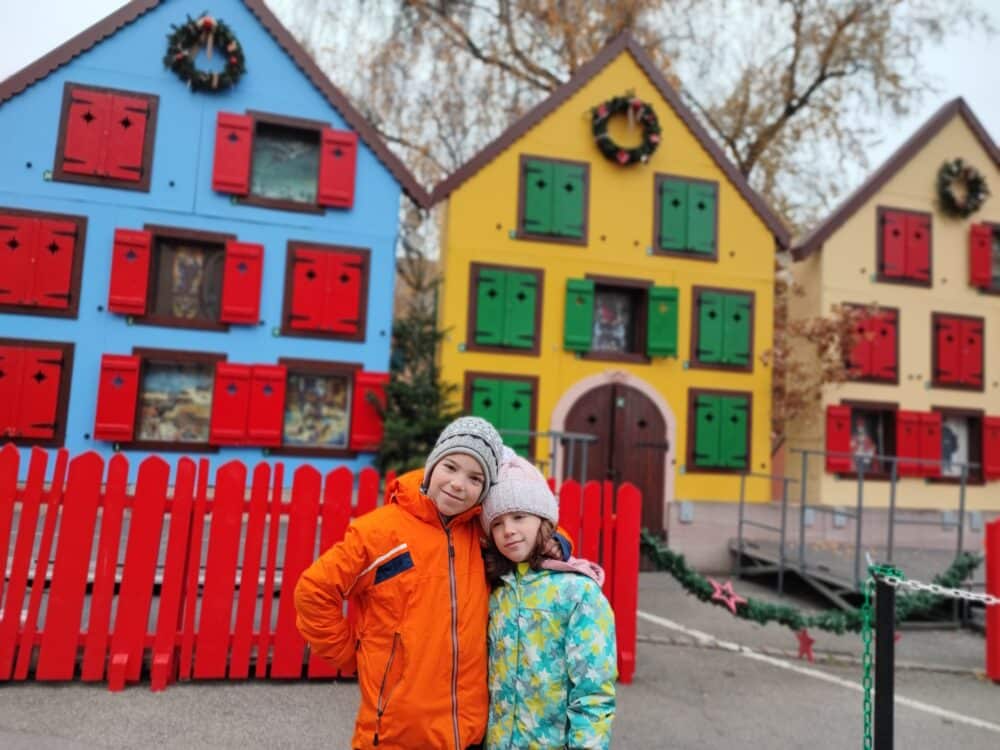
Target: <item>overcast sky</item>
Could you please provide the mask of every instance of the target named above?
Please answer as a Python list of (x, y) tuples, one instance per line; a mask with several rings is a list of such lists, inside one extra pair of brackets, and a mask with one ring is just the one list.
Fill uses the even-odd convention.
[[(1000, 69), (997, 58), (1000, 47), (1000, 36), (988, 39), (980, 35), (953, 40), (946, 47), (930, 49), (926, 57), (926, 66), (934, 77), (940, 92), (926, 96), (922, 105), (907, 120), (887, 124), (886, 133), (881, 143), (871, 149), (870, 159), (873, 170), (943, 103), (957, 96), (963, 96), (995, 140), (1000, 142)], [(3, 43), (0, 47), (0, 81), (5, 79), (47, 52), (125, 4), (122, 0), (0, 0), (0, 25), (4, 30)], [(1000, 29), (1000, 0), (976, 0), (990, 14), (996, 27)], [(280, 0), (285, 4), (293, 0)]]

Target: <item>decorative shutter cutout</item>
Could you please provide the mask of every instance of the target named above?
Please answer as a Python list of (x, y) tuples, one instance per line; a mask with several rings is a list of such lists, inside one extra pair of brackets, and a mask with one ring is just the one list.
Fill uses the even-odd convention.
[(869, 332), (872, 337), (870, 348), (870, 375), (881, 380), (895, 381), (897, 376), (897, 317), (895, 311), (882, 311), (877, 315), (873, 316), (869, 322)]
[(319, 205), (346, 208), (352, 207), (355, 193), (357, 146), (357, 136), (355, 132), (334, 130), (326, 127), (322, 132), (317, 197)]
[(971, 286), (985, 289), (991, 287), (993, 283), (993, 270), (992, 266), (993, 246), (993, 227), (986, 224), (977, 224), (970, 227), (969, 245), (969, 258), (970, 278), (969, 282)]
[(18, 305), (27, 303), (31, 298), (32, 278), (32, 262), (37, 248), (40, 223), (38, 219), (1, 214), (0, 219), (0, 304)]
[(722, 418), (721, 397), (700, 395), (695, 397), (695, 428), (694, 465), (701, 467), (717, 467), (721, 465), (720, 449), (722, 436)]
[(33, 297), (36, 304), (41, 307), (57, 309), (67, 309), (70, 304), (73, 264), (77, 238), (77, 226), (72, 222), (53, 220), (41, 220), (35, 255)]
[(989, 480), (1000, 479), (1000, 417), (994, 416), (986, 416), (983, 420), (983, 461), (984, 479)]
[(326, 288), (326, 277), (327, 273), (326, 254), (320, 251), (297, 247), (293, 252), (292, 282), (289, 327), (296, 330), (319, 330), (321, 326)]
[(649, 290), (648, 304), (647, 343), (646, 352), (648, 356), (677, 356), (678, 346), (677, 339), (679, 296), (679, 290), (675, 287), (654, 287)]
[(504, 341), (504, 328), (507, 304), (506, 300), (507, 274), (499, 269), (481, 268), (477, 271), (476, 290), (476, 315), (474, 323), (475, 327), (474, 331), (470, 332), (473, 342), (478, 345), (501, 346)]
[[(389, 374), (383, 373), (359, 371), (355, 373), (352, 397), (350, 449), (356, 451), (377, 451), (384, 435), (384, 418), (379, 412), (386, 407), (386, 387), (389, 381)], [(368, 398), (369, 394), (374, 396), (380, 406), (376, 407)]]
[(146, 313), (150, 264), (151, 260), (152, 235), (149, 231), (115, 229), (108, 307), (111, 312), (141, 316)]
[(499, 390), (501, 406), (500, 424), (496, 426), (502, 432), (504, 443), (510, 447), (522, 457), (528, 457), (531, 437), (527, 432), (531, 426), (531, 420), (533, 393), (531, 384), (523, 381), (509, 380), (500, 380), (499, 385)]
[(905, 275), (909, 278), (921, 281), (930, 281), (931, 222), (930, 217), (918, 214), (907, 214), (905, 218), (906, 236), (906, 252)]
[(0, 346), (0, 438), (17, 436), (19, 429), (18, 408), (21, 401), (20, 392), (24, 351), (23, 347)]
[(881, 271), (884, 276), (891, 278), (902, 278), (906, 271), (906, 223), (904, 214), (896, 211), (886, 211), (881, 214), (882, 228), (882, 248)]
[(250, 397), (246, 435), (246, 444), (273, 447), (280, 446), (282, 441), (287, 383), (287, 367), (279, 365), (254, 365), (251, 369)]
[(505, 302), (505, 307), (503, 316), (504, 326), (502, 341), (503, 345), (518, 348), (533, 348), (535, 340), (535, 326), (538, 289), (537, 277), (533, 274), (517, 272), (507, 272)]
[(749, 404), (746, 398), (740, 397), (720, 397), (722, 422), (721, 427), (720, 453), (721, 465), (728, 468), (746, 468), (749, 464), (749, 448), (747, 439), (748, 415)]
[(660, 208), (658, 242), (660, 249), (675, 251), (685, 251), (688, 247), (688, 186), (686, 182), (674, 179), (663, 179), (660, 183)]
[(942, 427), (942, 417), (939, 412), (919, 413), (920, 435), (920, 458), (937, 463), (921, 463), (921, 474), (926, 477), (940, 477), (940, 463), (942, 455), (941, 431)]
[(108, 124), (106, 152), (102, 173), (111, 178), (127, 181), (138, 182), (143, 178), (143, 156), (149, 110), (149, 103), (143, 99), (114, 95), (111, 102), (110, 120)]
[(87, 175), (100, 175), (104, 172), (105, 153), (107, 141), (106, 133), (109, 127), (112, 114), (112, 94), (93, 91), (74, 87), (71, 92), (71, 99), (66, 126), (62, 158), (62, 169), (68, 173)]
[(264, 249), (262, 245), (258, 244), (228, 241), (225, 246), (225, 256), (220, 316), (222, 322), (239, 324), (256, 325), (259, 320), (260, 303)]
[(56, 418), (61, 380), (63, 376), (63, 351), (56, 349), (27, 347), (22, 350), (23, 364), (20, 393), (19, 426), (19, 435), (24, 438), (41, 439), (52, 439), (57, 431)]
[(247, 195), (250, 191), (251, 166), (254, 128), (253, 117), (223, 112), (218, 112), (217, 121), (212, 184), (213, 190), (224, 193), (239, 195)]
[(525, 232), (535, 234), (550, 234), (554, 227), (554, 165), (549, 162), (528, 159), (523, 170), (523, 216), (521, 229)]
[(742, 366), (747, 366), (750, 362), (750, 345), (752, 324), (751, 305), (750, 298), (740, 295), (726, 295), (722, 297), (724, 314), (723, 333), (723, 352), (722, 361), (727, 364)]
[(139, 384), (140, 360), (138, 356), (106, 355), (102, 356), (99, 380), (97, 408), (94, 431), (94, 438), (98, 440), (124, 442), (131, 441), (134, 435), (135, 417)]
[(247, 365), (218, 362), (216, 366), (210, 421), (210, 443), (217, 445), (240, 445), (245, 444), (250, 401), (251, 366)]
[(698, 339), (694, 344), (696, 348), (694, 359), (698, 362), (710, 364), (723, 362), (724, 348), (724, 306), (723, 295), (715, 292), (700, 292), (697, 303), (699, 319)]
[(567, 285), (564, 330), (564, 347), (569, 350), (581, 352), (589, 351), (591, 347), (594, 312), (594, 281), (585, 279), (567, 279)]
[(713, 184), (695, 183), (689, 183), (688, 188), (687, 249), (694, 253), (713, 254), (716, 248), (716, 235), (717, 186)]
[(584, 236), (585, 215), (586, 211), (585, 177), (586, 171), (584, 166), (557, 163), (553, 167), (554, 190), (553, 195), (553, 233), (563, 237), (580, 238)]
[(828, 405), (826, 412), (826, 471), (832, 473), (845, 473), (853, 471), (853, 463), (850, 456), (851, 428), (851, 409), (845, 406), (835, 405)]
[(921, 476), (923, 472), (923, 465), (908, 459), (920, 458), (924, 457), (921, 446), (921, 413), (901, 410), (896, 413), (896, 441), (897, 471), (898, 476)]
[(488, 378), (477, 378), (472, 381), (470, 413), (487, 421), (498, 429), (502, 423), (501, 381)]
[(983, 343), (984, 323), (979, 320), (961, 320), (961, 382), (965, 385), (981, 389), (983, 385)]
[(324, 312), (321, 326), (323, 330), (346, 335), (356, 335), (359, 330), (361, 314), (361, 297), (364, 259), (361, 255), (337, 252), (325, 252), (325, 287)]

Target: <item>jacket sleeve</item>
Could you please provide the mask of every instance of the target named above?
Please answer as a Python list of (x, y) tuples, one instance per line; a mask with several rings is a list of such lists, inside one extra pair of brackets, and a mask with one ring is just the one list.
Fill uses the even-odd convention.
[(368, 564), (367, 546), (357, 528), (353, 524), (347, 528), (344, 540), (328, 549), (303, 572), (296, 585), (294, 598), (298, 630), (310, 645), (313, 653), (342, 670), (349, 671), (355, 668), (355, 635), (344, 611), (344, 600), (357, 593), (355, 584)]
[(570, 686), (568, 700), (568, 748), (608, 749), (611, 742), (611, 727), (615, 712), (615, 681), (617, 677), (617, 660), (614, 618), (610, 605), (597, 585), (588, 579), (579, 602), (572, 612), (568, 626), (566, 654)]

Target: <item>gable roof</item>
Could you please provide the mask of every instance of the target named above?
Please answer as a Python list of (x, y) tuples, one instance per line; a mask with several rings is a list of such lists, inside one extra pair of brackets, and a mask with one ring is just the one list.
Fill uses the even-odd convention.
[(802, 260), (821, 248), (824, 242), (901, 169), (957, 115), (961, 117), (997, 167), (1000, 167), (1000, 150), (964, 100), (961, 96), (945, 104), (933, 115), (858, 188), (845, 199), (828, 217), (797, 243), (792, 249), (793, 260)]
[[(430, 196), (398, 157), (391, 152), (374, 128), (322, 71), (311, 57), (267, 7), (262, 0), (241, 0), (244, 4), (350, 127), (354, 129), (362, 140), (395, 178), (409, 197), (419, 206), (428, 207)], [(134, 21), (150, 10), (162, 4), (166, 0), (133, 0), (124, 6), (0, 83), (0, 105)]]
[(676, 91), (657, 68), (653, 61), (627, 30), (617, 36), (592, 59), (580, 67), (572, 77), (553, 91), (549, 96), (517, 120), (492, 142), (435, 187), (431, 193), (431, 206), (444, 199), (457, 188), (493, 160), (533, 127), (558, 108), (626, 50), (666, 101), (773, 234), (781, 247), (787, 247), (790, 241), (789, 233), (779, 218), (750, 186), (747, 181), (704, 128)]

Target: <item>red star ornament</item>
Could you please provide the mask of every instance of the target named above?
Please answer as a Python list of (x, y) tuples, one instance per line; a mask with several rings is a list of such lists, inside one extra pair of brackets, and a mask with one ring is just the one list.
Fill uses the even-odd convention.
[(804, 628), (796, 633), (798, 640), (798, 659), (806, 658), (811, 664), (815, 661), (812, 648), (815, 641), (808, 633), (807, 629)]
[(737, 595), (733, 590), (731, 581), (728, 581), (724, 584), (720, 584), (712, 578), (708, 578), (714, 589), (711, 599), (714, 601), (719, 601), (729, 608), (732, 614), (736, 614), (737, 606), (742, 603), (746, 603), (747, 600)]

